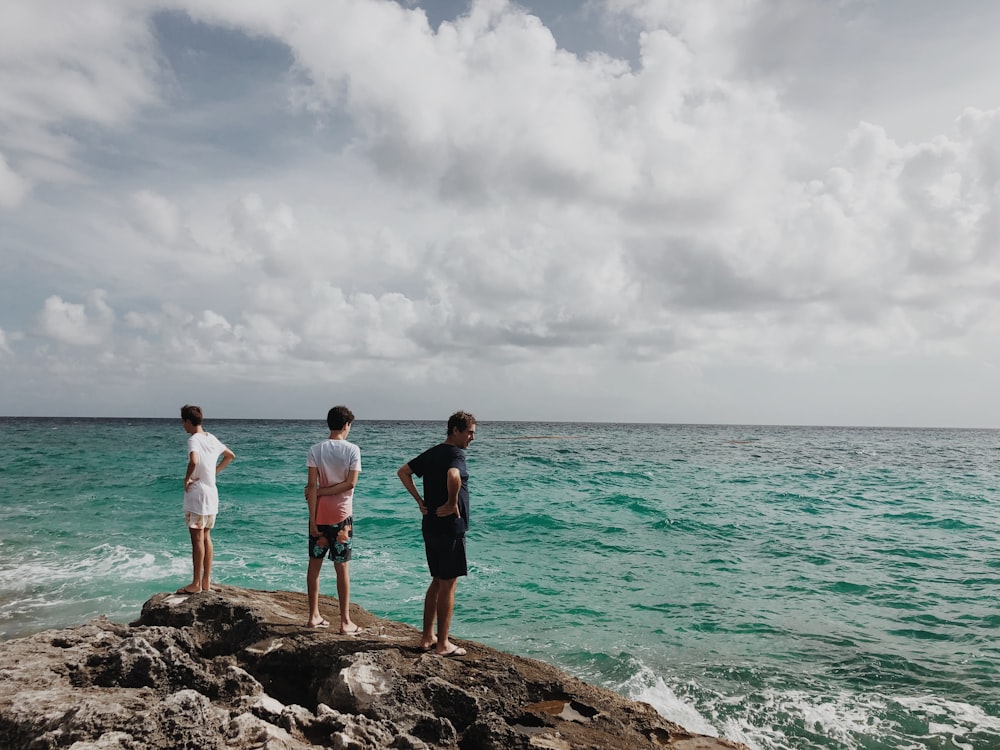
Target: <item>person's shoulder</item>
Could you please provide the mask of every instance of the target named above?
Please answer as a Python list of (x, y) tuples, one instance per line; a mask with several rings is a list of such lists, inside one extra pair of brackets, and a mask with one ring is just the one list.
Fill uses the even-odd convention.
[(314, 454), (319, 452), (323, 449), (324, 445), (330, 442), (329, 440), (325, 440), (312, 444), (308, 450), (308, 454)]
[(461, 461), (465, 461), (465, 454), (463, 450), (458, 447), (445, 442), (438, 445), (432, 449), (437, 457), (437, 460), (453, 465)]
[(443, 453), (447, 451), (450, 446), (446, 442), (441, 442), (433, 445), (424, 450), (420, 455), (433, 455)]

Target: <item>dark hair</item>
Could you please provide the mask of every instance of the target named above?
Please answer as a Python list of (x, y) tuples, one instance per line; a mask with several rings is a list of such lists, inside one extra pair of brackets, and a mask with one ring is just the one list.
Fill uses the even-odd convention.
[(195, 426), (201, 425), (203, 420), (203, 414), (202, 410), (199, 406), (191, 405), (185, 405), (180, 408), (182, 420), (186, 420)]
[(347, 406), (339, 405), (330, 409), (327, 416), (327, 422), (328, 426), (331, 431), (340, 431), (347, 425), (353, 423), (355, 416)]
[(452, 434), (456, 428), (460, 431), (465, 431), (472, 425), (477, 424), (475, 416), (468, 412), (459, 410), (450, 416), (448, 422), (448, 435)]

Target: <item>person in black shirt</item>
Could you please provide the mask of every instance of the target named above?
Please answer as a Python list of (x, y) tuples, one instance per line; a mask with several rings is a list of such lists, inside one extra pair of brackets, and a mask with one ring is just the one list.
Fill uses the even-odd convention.
[[(467, 575), (465, 536), (469, 521), (468, 474), (464, 451), (475, 438), (476, 420), (472, 414), (460, 410), (449, 417), (447, 439), (404, 464), (397, 472), (399, 479), (416, 501), (423, 516), (422, 531), (432, 581), (425, 595), (421, 648), (434, 651), (437, 656), (463, 656), (468, 652), (448, 640), (458, 577)], [(423, 495), (416, 489), (413, 476), (423, 477)], [(438, 625), (436, 639), (434, 629), (435, 619)]]

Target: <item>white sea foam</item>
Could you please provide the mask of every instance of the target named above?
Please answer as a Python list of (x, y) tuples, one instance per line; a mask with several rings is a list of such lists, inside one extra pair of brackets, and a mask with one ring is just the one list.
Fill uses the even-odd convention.
[(883, 715), (886, 707), (884, 702), (876, 698), (865, 698), (845, 693), (826, 699), (819, 699), (803, 692), (785, 693), (772, 693), (776, 705), (800, 710), (803, 721), (806, 727), (819, 733), (846, 741), (851, 734), (864, 735), (880, 729), (878, 716)]
[(925, 717), (928, 721), (930, 734), (942, 736), (950, 736), (957, 747), (965, 747), (958, 743), (958, 738), (974, 733), (995, 734), (1000, 742), (1000, 718), (988, 715), (981, 707), (962, 702), (952, 701), (935, 696), (903, 697), (896, 696), (894, 700), (914, 713)]
[(10, 597), (6, 592), (3, 592), (3, 597), (0, 601), (0, 620), (10, 620), (24, 614), (29, 611), (55, 605), (51, 602), (42, 596)]
[(753, 750), (759, 750), (783, 748), (791, 748), (792, 744), (788, 742), (783, 732), (773, 727), (762, 728), (754, 725), (745, 719), (739, 718), (730, 718), (723, 723), (725, 738), (742, 743)]
[[(986, 736), (1000, 738), (1000, 718), (991, 716), (978, 706), (931, 696), (921, 697), (866, 695), (844, 692), (827, 696), (818, 696), (808, 691), (763, 689), (744, 696), (721, 695), (694, 683), (678, 683), (673, 686), (645, 666), (640, 665), (637, 673), (619, 688), (631, 698), (649, 703), (666, 718), (696, 732), (742, 742), (753, 750), (797, 750), (802, 747), (802, 736), (789, 732), (789, 727), (799, 726), (806, 732), (823, 737), (846, 750), (859, 750), (872, 740), (887, 742), (900, 750), (922, 750), (933, 741), (944, 740), (959, 750), (978, 750), (977, 739)], [(927, 724), (923, 737), (901, 736), (900, 713)], [(698, 696), (697, 707), (686, 695)]]
[(52, 555), (37, 549), (24, 552), (19, 558), (5, 559), (0, 567), (0, 622), (4, 623), (0, 637), (11, 637), (49, 627), (58, 627), (76, 623), (100, 614), (114, 618), (132, 616), (143, 599), (155, 590), (161, 581), (168, 581), (172, 587), (176, 579), (190, 576), (190, 558), (186, 555), (157, 554), (113, 544), (100, 544), (76, 556)]
[[(640, 665), (638, 672), (620, 688), (629, 697), (649, 703), (662, 715), (694, 732), (741, 742), (754, 750), (798, 750), (802, 739), (791, 736), (777, 724), (799, 725), (809, 731), (834, 740), (843, 748), (859, 748), (858, 737), (879, 737), (891, 732), (891, 722), (883, 721), (886, 705), (882, 700), (847, 694), (820, 698), (803, 691), (783, 691), (763, 689), (750, 695), (722, 695), (694, 683), (679, 683), (673, 687), (647, 667)], [(699, 696), (699, 706), (677, 693)]]
[(961, 727), (946, 725), (942, 725), (931, 723), (929, 726), (929, 734), (937, 736), (945, 736), (950, 737), (951, 744), (955, 747), (961, 750), (974, 750), (974, 745), (969, 743), (962, 742), (957, 738), (964, 736), (966, 732), (965, 728)]
[[(950, 738), (954, 746), (954, 733), (942, 730), (944, 726), (929, 725), (926, 735), (906, 737), (900, 734), (900, 710), (909, 710), (908, 701), (901, 701), (897, 698), (873, 694), (862, 695), (846, 692), (822, 697), (800, 690), (784, 691), (767, 690), (762, 693), (763, 698), (753, 710), (763, 717), (785, 717), (785, 723), (800, 723), (808, 730), (837, 743), (838, 747), (853, 750), (866, 747), (872, 739), (904, 750), (924, 750), (933, 738)], [(782, 742), (775, 738), (762, 738), (762, 745), (770, 750), (796, 750), (796, 741)], [(910, 712), (919, 716), (920, 712)]]
[(183, 568), (185, 560), (171, 555), (162, 555), (158, 563), (157, 556), (149, 552), (139, 552), (120, 546), (102, 545), (93, 551), (96, 555), (84, 559), (83, 564), (84, 571), (99, 577), (112, 577), (120, 581), (150, 581), (174, 575), (179, 567)]
[(119, 545), (102, 544), (90, 550), (87, 555), (68, 561), (63, 557), (44, 556), (36, 552), (29, 558), (12, 561), (6, 567), (0, 568), (0, 589), (22, 591), (37, 587), (69, 582), (99, 579), (111, 579), (117, 582), (126, 581), (150, 581), (175, 575), (188, 564), (186, 559), (162, 555), (159, 562), (152, 553), (133, 550)]
[(719, 731), (691, 704), (681, 700), (662, 678), (646, 667), (642, 667), (639, 672), (621, 687), (621, 691), (633, 699), (648, 703), (667, 719), (675, 722), (694, 732), (715, 737), (719, 737)]

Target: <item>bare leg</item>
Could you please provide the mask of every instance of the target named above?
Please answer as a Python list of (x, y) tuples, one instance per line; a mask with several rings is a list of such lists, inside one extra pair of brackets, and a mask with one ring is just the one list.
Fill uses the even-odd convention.
[(423, 617), (423, 627), (420, 645), (421, 648), (428, 649), (434, 646), (437, 641), (434, 634), (434, 628), (437, 611), (437, 605), (438, 579), (434, 578), (429, 586), (425, 595)]
[(435, 580), (438, 582), (437, 599), (437, 614), (438, 634), (436, 652), (440, 654), (450, 653), (455, 648), (448, 640), (449, 630), (454, 606), (457, 578)]
[(203, 530), (199, 528), (188, 528), (192, 546), (192, 556), (193, 576), (192, 583), (178, 591), (178, 593), (199, 593), (201, 589), (202, 570), (204, 563), (205, 548), (204, 547)]
[(211, 529), (207, 528), (203, 530), (203, 547), (204, 551), (203, 558), (203, 571), (201, 581), (201, 591), (207, 591), (211, 590), (211, 573), (214, 555), (214, 546), (211, 537)]
[(340, 632), (345, 634), (357, 632), (361, 628), (350, 620), (350, 584), (349, 563), (335, 563), (338, 597), (340, 612)]
[(320, 572), (323, 562), (323, 558), (314, 558), (310, 557), (307, 572), (307, 593), (310, 612), (307, 624), (311, 626), (316, 626), (324, 620), (319, 611), (319, 578)]

